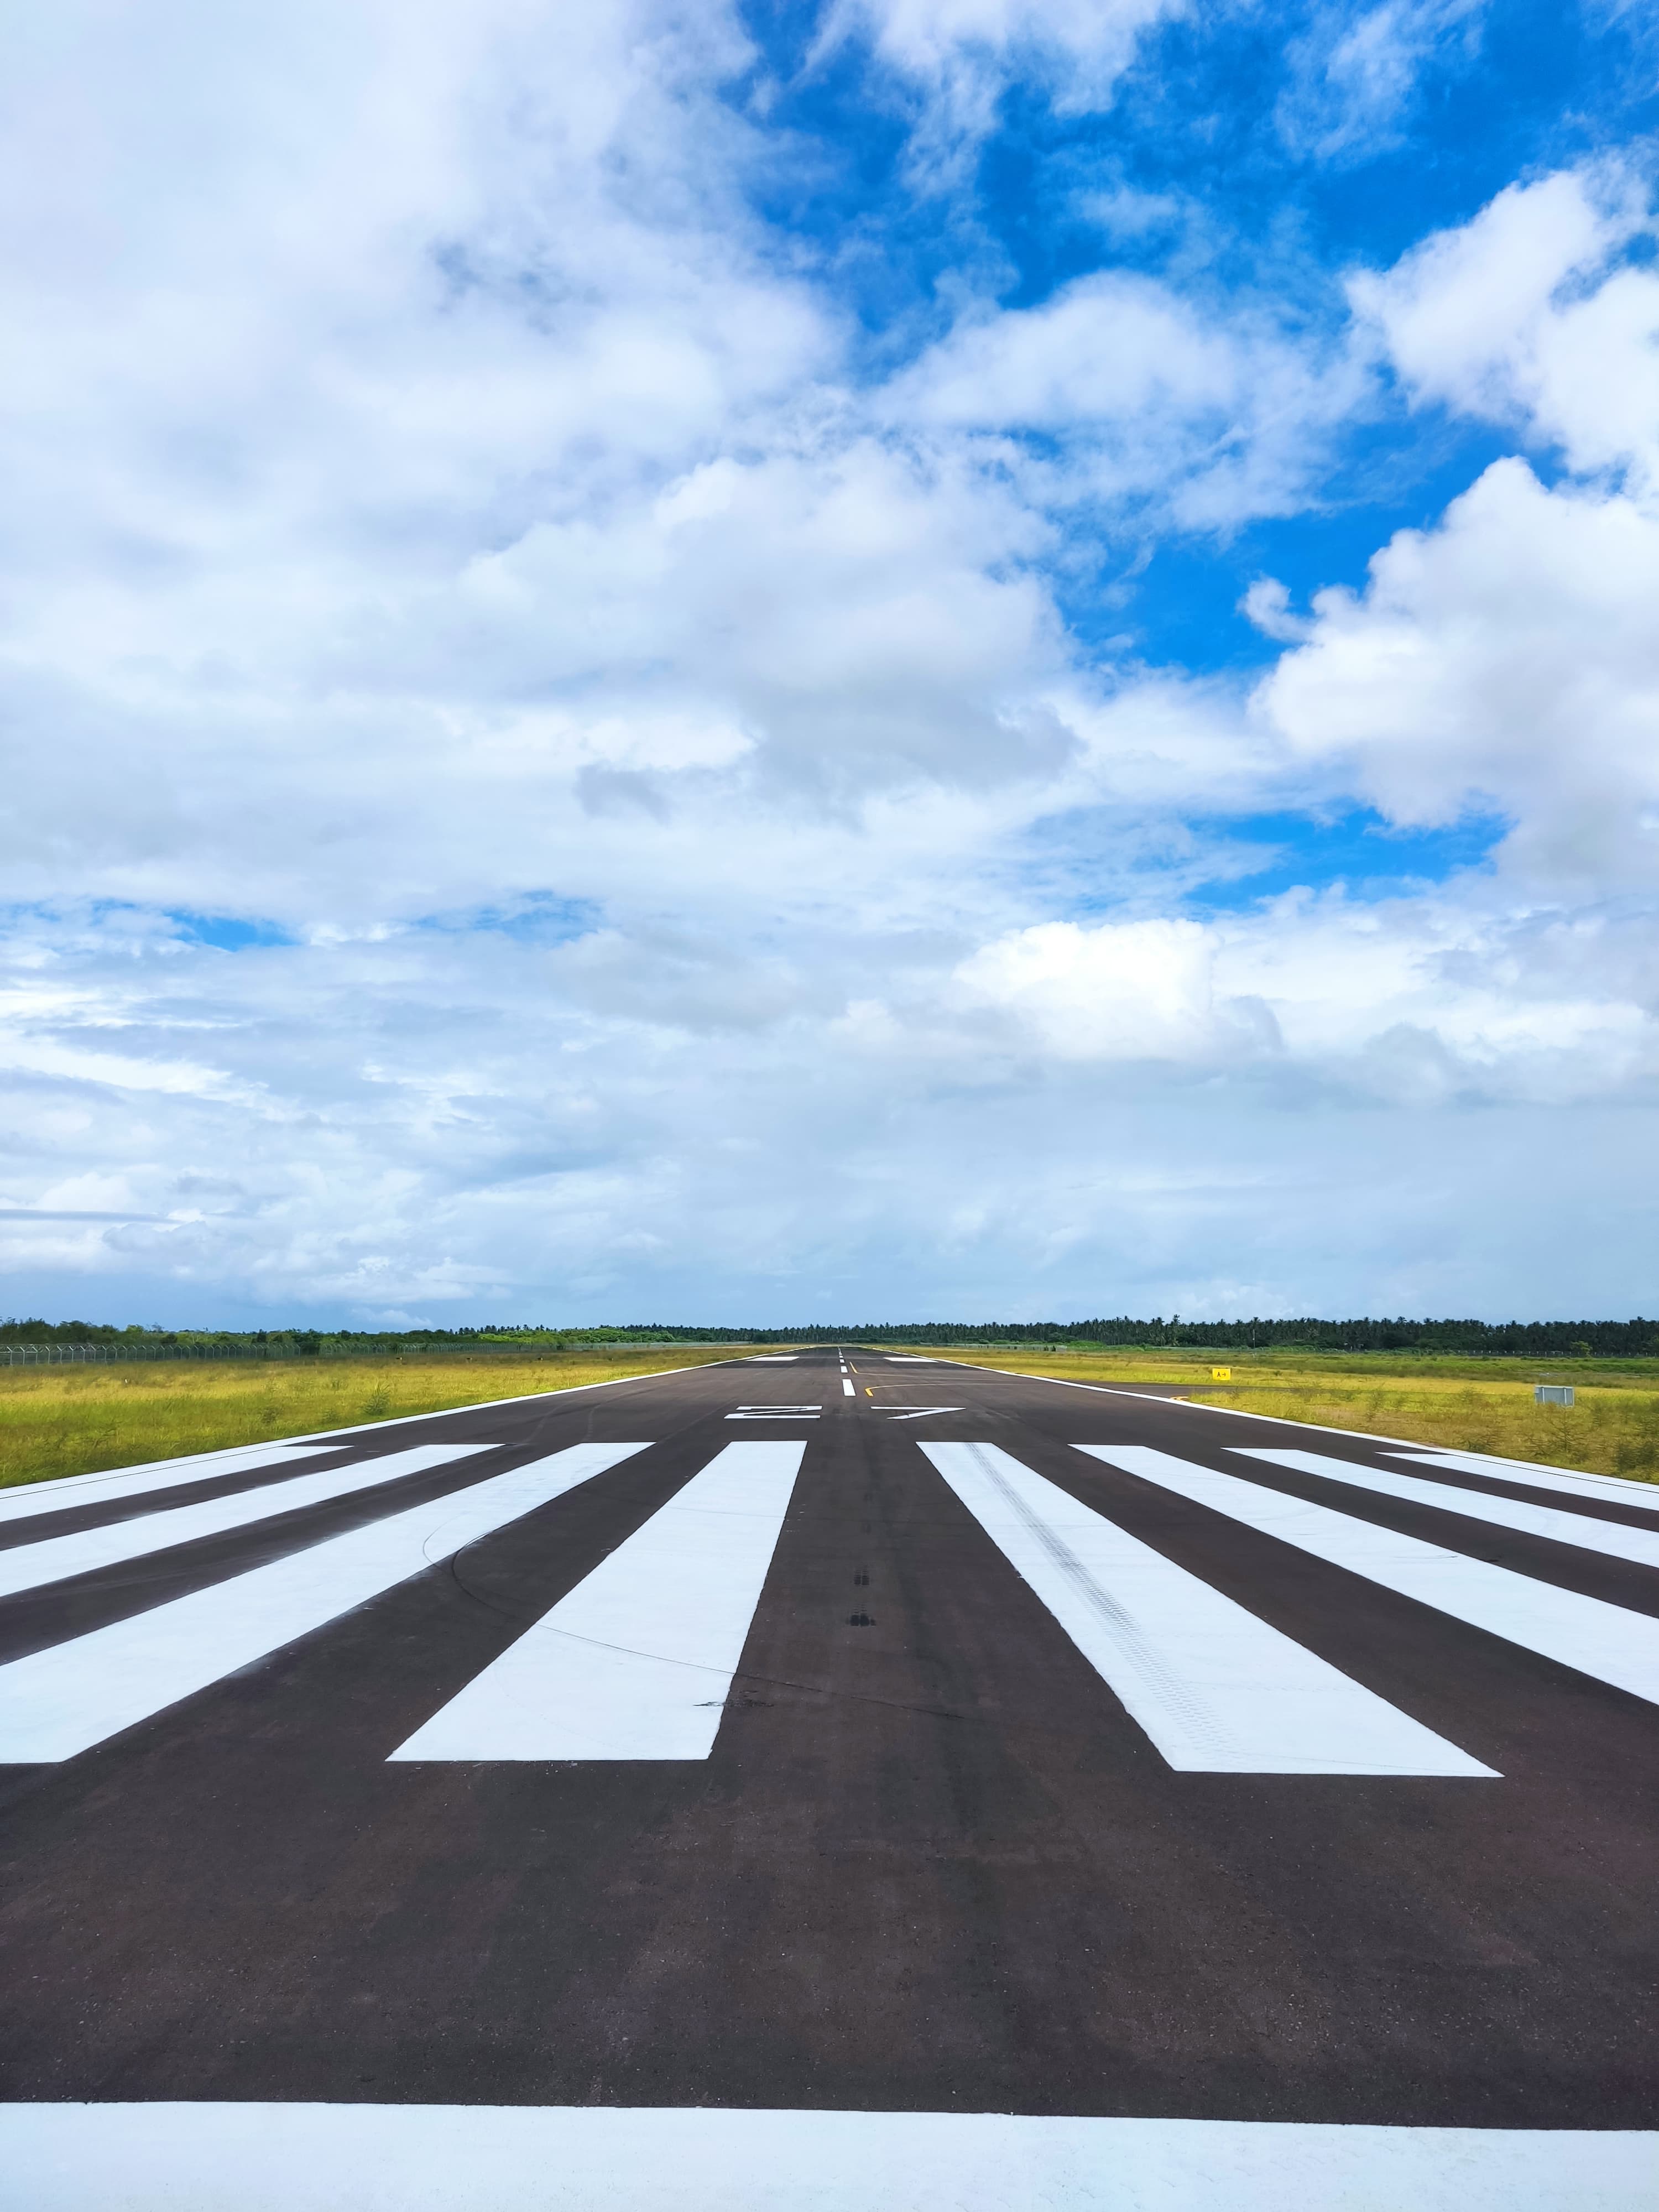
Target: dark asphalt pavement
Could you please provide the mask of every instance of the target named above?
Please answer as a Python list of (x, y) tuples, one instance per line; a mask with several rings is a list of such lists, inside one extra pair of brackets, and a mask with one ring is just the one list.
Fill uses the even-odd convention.
[[(1591, 2129), (1659, 2127), (1659, 1706), (1076, 1448), (1146, 1447), (1545, 1585), (1659, 1621), (1659, 1573), (1637, 1560), (1239, 1455), (1241, 1447), (1307, 1450), (1621, 1528), (1659, 1530), (1639, 1504), (1389, 1457), (1384, 1444), (1141, 1397), (851, 1351), (850, 1397), (835, 1352), (729, 1364), (359, 1431), (302, 1467), (331, 1468), (417, 1445), (487, 1447), (466, 1457), (0, 1599), (0, 1662), (19, 1661), (313, 1547), (453, 1493), (580, 1443), (649, 1447), (72, 1757), (0, 1766), (0, 2094), (8, 2099), (765, 2107)], [(993, 1445), (1485, 1767), (1492, 1777), (1176, 1771), (921, 1447), (955, 1441)], [(391, 1756), (732, 1442), (805, 1447), (708, 1758), (394, 1761)], [(65, 1492), (63, 1511), (0, 1524), (0, 1562), (15, 1548), (267, 1486), (271, 1472), (244, 1469), (149, 1495)], [(696, 1616), (694, 1585), (650, 1601)]]

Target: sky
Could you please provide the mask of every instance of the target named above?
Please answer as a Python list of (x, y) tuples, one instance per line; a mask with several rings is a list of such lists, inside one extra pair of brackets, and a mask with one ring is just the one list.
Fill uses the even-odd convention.
[(1659, 1095), (1659, 29), (1619, 0), (292, 0), (281, 9), (67, 0), (14, 22), (0, 137), (3, 696), (0, 1216), (8, 1312), (171, 1325), (753, 1322), (1376, 1314), (1613, 1317), (1659, 1309), (1654, 1103)]

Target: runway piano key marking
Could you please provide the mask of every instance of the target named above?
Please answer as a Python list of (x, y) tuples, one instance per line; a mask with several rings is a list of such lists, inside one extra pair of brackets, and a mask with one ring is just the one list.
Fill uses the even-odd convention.
[(54, 1762), (72, 1757), (330, 1622), (646, 1448), (644, 1443), (582, 1443), (240, 1574), (130, 1618), (0, 1667), (0, 1763)]
[(729, 1444), (648, 1521), (392, 1755), (395, 1760), (692, 1760), (709, 1757), (799, 1472), (805, 1445), (781, 1441)]
[(325, 1471), (303, 1473), (250, 1491), (156, 1512), (99, 1528), (40, 1540), (0, 1553), (0, 1597), (133, 1559), (179, 1544), (190, 1542), (456, 1462), (492, 1447), (483, 1444), (422, 1446)]
[(343, 1439), (341, 1443), (271, 1444), (204, 1454), (127, 1469), (54, 1479), (0, 1492), (0, 1529), (20, 1519), (122, 1500), (169, 1488), (266, 1468), (277, 1473), (298, 1461), (349, 1448)]
[(1323, 1455), (1306, 1451), (1232, 1448), (1246, 1456), (1338, 1481), (1380, 1495), (1451, 1512), (1649, 1567), (1659, 1567), (1659, 1531), (1640, 1528), (1431, 1480), (1393, 1470), (1380, 1471)]
[(1579, 1473), (1478, 1454), (1443, 1451), (1401, 1451), (1390, 1449), (1387, 1456), (1507, 1480), (1519, 1486), (1546, 1489), (1599, 1503), (1628, 1505), (1640, 1510), (1659, 1513), (1659, 1485), (1626, 1479)]
[(1174, 1769), (1185, 1771), (1493, 1778), (1493, 1771), (993, 1444), (922, 1443), (921, 1449)]
[(1659, 1620), (1569, 1590), (1226, 1474), (1204, 1468), (1152, 1448), (1135, 1446), (1079, 1446), (1090, 1456), (1136, 1475), (1526, 1650), (1653, 1704), (1659, 1704)]

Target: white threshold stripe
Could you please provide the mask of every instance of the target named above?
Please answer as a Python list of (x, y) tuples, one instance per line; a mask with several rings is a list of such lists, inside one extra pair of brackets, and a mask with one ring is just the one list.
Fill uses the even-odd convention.
[(1389, 1456), (1504, 1480), (1523, 1487), (1546, 1489), (1601, 1503), (1613, 1503), (1659, 1514), (1659, 1485), (1618, 1476), (1603, 1476), (1478, 1454), (1431, 1449), (1406, 1451), (1389, 1447)]
[(313, 1546), (77, 1638), (0, 1666), (0, 1763), (52, 1762), (72, 1757), (335, 1620), (643, 1449), (644, 1443), (599, 1444), (582, 1443)]
[(395, 1760), (685, 1760), (709, 1757), (796, 1480), (805, 1445), (793, 1441), (728, 1444), (658, 1512), (391, 1755)]
[(13, 2202), (35, 2212), (867, 2212), (873, 2198), (911, 2212), (1650, 2212), (1659, 2197), (1659, 2133), (1629, 2130), (1538, 2130), (895, 2112), (221, 2102), (191, 2104), (17, 2104), (0, 2107), (0, 2149)]
[(161, 1510), (105, 1527), (40, 1540), (0, 1553), (0, 1597), (137, 1559), (179, 1544), (197, 1540), (463, 1460), (493, 1447), (483, 1443), (416, 1447), (343, 1468), (301, 1474), (222, 1498)]
[(1148, 1447), (1082, 1446), (1077, 1449), (1409, 1598), (1648, 1702), (1659, 1704), (1659, 1620), (1589, 1597), (1225, 1474), (1199, 1467)]
[(276, 1471), (299, 1461), (313, 1458), (331, 1450), (349, 1449), (349, 1445), (269, 1443), (179, 1458), (121, 1470), (46, 1480), (0, 1492), (0, 1525), (43, 1514), (67, 1510), (267, 1468)]
[(1173, 1767), (1182, 1771), (1493, 1778), (1492, 1771), (993, 1444), (923, 1443), (920, 1448)]
[(1342, 1483), (1373, 1493), (1437, 1509), (1651, 1568), (1659, 1566), (1659, 1531), (1595, 1519), (1588, 1516), (1478, 1492), (1393, 1470), (1380, 1471), (1317, 1453), (1232, 1447), (1239, 1455)]

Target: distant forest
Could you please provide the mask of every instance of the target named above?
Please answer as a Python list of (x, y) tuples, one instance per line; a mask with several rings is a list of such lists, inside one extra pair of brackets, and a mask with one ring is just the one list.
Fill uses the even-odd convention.
[(1093, 1348), (1307, 1349), (1338, 1352), (1418, 1352), (1510, 1357), (1659, 1357), (1659, 1322), (1645, 1320), (1483, 1322), (1476, 1320), (1300, 1318), (1218, 1322), (1121, 1316), (1067, 1322), (928, 1322), (744, 1328), (645, 1324), (577, 1329), (526, 1324), (390, 1332), (320, 1331), (301, 1328), (246, 1332), (144, 1328), (14, 1319), (0, 1322), (0, 1345), (106, 1345), (119, 1352), (290, 1357), (453, 1350), (459, 1352), (572, 1349), (604, 1345), (870, 1343)]

